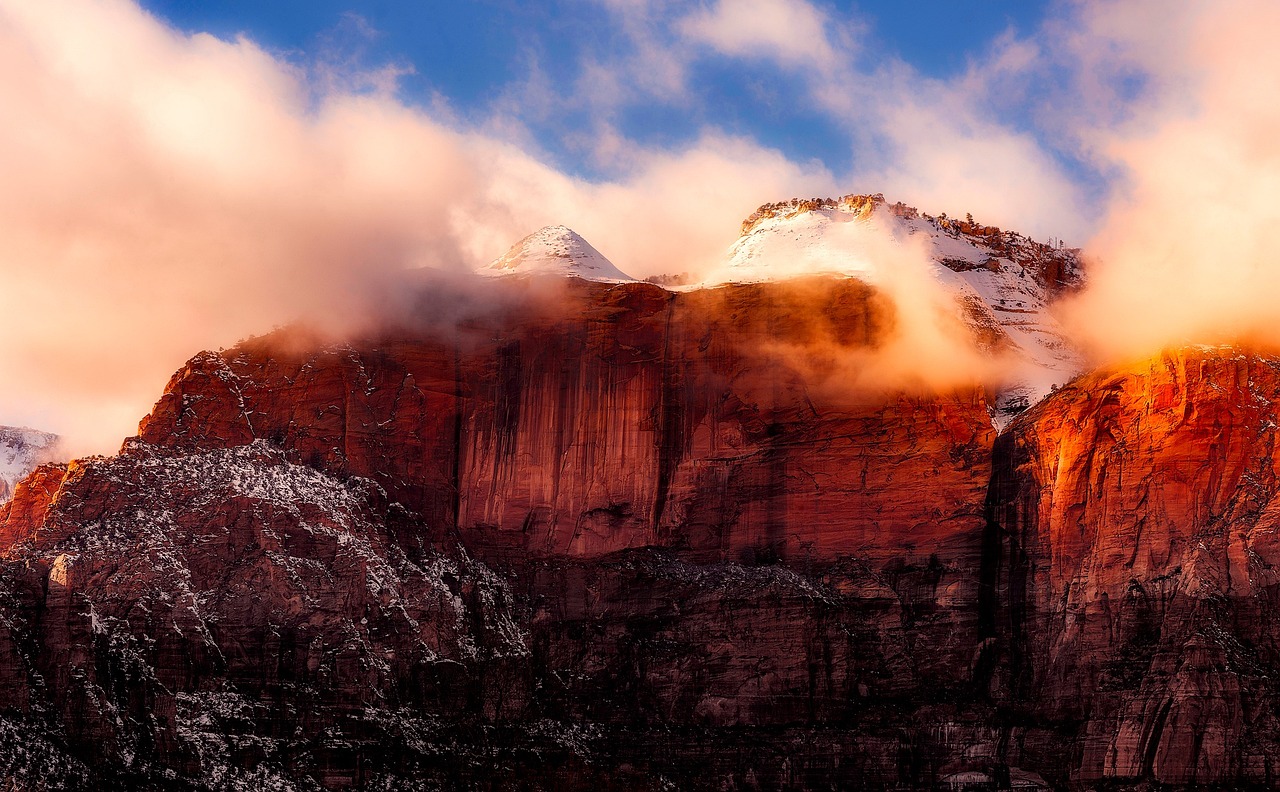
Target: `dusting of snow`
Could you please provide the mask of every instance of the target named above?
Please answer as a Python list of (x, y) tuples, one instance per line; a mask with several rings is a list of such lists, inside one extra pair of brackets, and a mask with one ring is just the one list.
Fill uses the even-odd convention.
[[(71, 465), (66, 485), (101, 495), (88, 510), (74, 493), (55, 499), (43, 523), (6, 550), (6, 557), (44, 568), (48, 597), (67, 609), (64, 619), (95, 637), (85, 654), (73, 656), (66, 671), (90, 715), (114, 726), (113, 762), (141, 777), (153, 772), (176, 779), (173, 769), (150, 766), (140, 735), (168, 726), (158, 721), (137, 725), (105, 670), (174, 702), (171, 726), (201, 788), (296, 790), (319, 788), (280, 763), (297, 743), (266, 728), (277, 716), (270, 702), (223, 679), (176, 691), (158, 678), (159, 659), (176, 646), (225, 667), (245, 630), (245, 618), (264, 618), (267, 631), (307, 636), (297, 650), (306, 653), (313, 680), (288, 681), (300, 701), (328, 702), (325, 686), (350, 683), (363, 696), (372, 720), (392, 726), (397, 717), (387, 707), (404, 680), (426, 668), (528, 656), (530, 639), (518, 623), (507, 581), (459, 548), (421, 546), (411, 559), (391, 535), (386, 521), (408, 515), (376, 482), (358, 477), (338, 478), (290, 461), (285, 451), (261, 439), (242, 446), (194, 452), (162, 448), (132, 438), (116, 457), (81, 459)], [(56, 788), (88, 788), (79, 778), (85, 770), (39, 739), (15, 740), (7, 721), (0, 717), (0, 779), (71, 778)], [(336, 745), (357, 740), (335, 725), (320, 738)], [(0, 631), (16, 629), (0, 613)], [(245, 754), (261, 759), (246, 765)]]
[(44, 733), (47, 727), (37, 722), (12, 720), (8, 717), (0, 717), (0, 779), (5, 789), (89, 789), (95, 774), (82, 761), (73, 757), (55, 736)]
[(575, 277), (594, 281), (616, 283), (636, 280), (620, 270), (576, 232), (562, 225), (543, 228), (519, 241), (504, 255), (478, 271), (480, 275), (491, 276), (522, 275), (546, 275)]
[[(385, 491), (371, 480), (353, 477), (341, 481), (309, 467), (288, 462), (282, 451), (261, 440), (240, 447), (179, 454), (134, 440), (117, 457), (86, 460), (78, 474), (116, 494), (97, 519), (84, 523), (47, 551), (53, 556), (48, 584), (65, 588), (81, 569), (111, 558), (112, 577), (125, 582), (159, 574), (168, 584), (143, 596), (138, 607), (188, 615), (172, 628), (217, 652), (210, 630), (228, 594), (223, 580), (195, 575), (192, 570), (208, 568), (208, 558), (236, 544), (235, 526), (227, 524), (227, 504), (236, 502), (235, 512), (254, 514), (252, 547), (260, 548), (262, 560), (252, 562), (263, 574), (284, 581), (285, 598), (306, 609), (320, 602), (349, 602), (354, 612), (343, 617), (344, 628), (365, 650), (370, 662), (381, 665), (365, 613), (397, 623), (406, 635), (417, 636), (415, 653), (425, 662), (474, 659), (480, 653), (471, 631), (477, 620), (459, 594), (459, 581), (476, 580), (480, 607), (498, 609), (480, 614), (491, 655), (527, 654), (527, 638), (504, 605), (510, 598), (501, 579), (477, 561), (431, 553), (413, 562), (389, 539), (373, 504), (385, 501)], [(94, 629), (114, 630), (118, 626), (111, 617), (92, 615)], [(53, 509), (46, 524), (55, 528), (62, 519), (60, 506)], [(441, 619), (456, 644), (440, 643)], [(10, 550), (30, 555), (35, 549), (17, 546)], [(39, 533), (22, 544), (39, 541)]]
[(61, 442), (58, 435), (22, 427), (0, 426), (0, 503), (11, 498), (15, 484), (41, 464), (61, 460)]

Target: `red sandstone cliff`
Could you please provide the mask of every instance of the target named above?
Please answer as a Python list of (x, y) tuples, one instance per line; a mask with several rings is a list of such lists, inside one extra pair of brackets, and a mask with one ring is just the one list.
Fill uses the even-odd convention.
[(0, 513), (0, 776), (21, 780), (40, 775), (70, 786), (106, 772), (117, 785), (345, 786), (445, 785), (491, 788), (919, 788), (962, 770), (1083, 788), (1096, 783), (1273, 783), (1276, 560), (1273, 455), (1280, 362), (1227, 349), (1193, 350), (1075, 380), (995, 436), (983, 392), (873, 394), (833, 377), (832, 351), (856, 361), (883, 340), (895, 317), (872, 289), (853, 280), (812, 280), (673, 294), (644, 284), (578, 284), (464, 320), (456, 333), (409, 328), (334, 347), (283, 332), (189, 361), (119, 456), (39, 469)]
[(221, 354), (202, 353), (177, 374), (140, 430), (141, 441), (168, 447), (236, 446), (261, 438), (281, 447), (296, 461), (335, 474), (370, 477), (432, 525), (455, 525), (479, 546), (519, 548), (520, 552), (593, 556), (630, 547), (658, 545), (689, 550), (704, 560), (779, 557), (825, 561), (841, 556), (913, 563), (973, 553), (993, 434), (981, 390), (935, 396), (868, 393), (813, 374), (814, 366), (800, 359), (810, 347), (856, 355), (878, 344), (892, 321), (891, 311), (870, 288), (853, 279), (737, 286), (677, 295), (647, 284), (600, 285), (577, 282), (552, 315), (537, 309), (476, 327), (451, 342), (393, 336), (290, 355), (270, 336)]
[(1063, 724), (1082, 724), (1073, 776), (1084, 783), (1111, 776), (1145, 778), (1171, 784), (1277, 783), (1273, 759), (1279, 725), (1274, 715), (1277, 624), (1279, 541), (1277, 537), (1277, 402), (1280, 398), (1280, 361), (1227, 348), (1192, 348), (1118, 370), (1100, 372), (1079, 379), (1019, 419), (998, 443), (990, 502), (993, 538), (1004, 546), (990, 570), (999, 570), (998, 596), (992, 601), (993, 624), (1010, 639), (1015, 695), (1033, 696), (1036, 714)]

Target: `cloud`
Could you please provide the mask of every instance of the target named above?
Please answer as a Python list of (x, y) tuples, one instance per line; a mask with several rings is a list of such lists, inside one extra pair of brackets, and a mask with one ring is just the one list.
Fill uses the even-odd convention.
[(564, 174), (507, 140), (399, 102), (385, 85), (307, 73), (243, 38), (232, 41), (172, 30), (128, 1), (0, 0), (0, 174), (0, 269), (7, 309), (0, 313), (0, 423), (25, 423), (71, 435), (73, 452), (112, 451), (148, 409), (172, 371), (192, 354), (301, 317), (344, 332), (378, 317), (388, 283), (408, 266), (465, 269), (489, 261), (526, 233), (548, 223), (568, 223), (638, 274), (695, 268), (732, 242), (741, 216), (775, 195), (828, 190), (834, 182), (822, 166), (797, 163), (747, 140), (711, 132), (673, 151), (651, 151), (624, 143), (626, 168), (612, 182), (590, 182)]
[(892, 54), (866, 63), (851, 32), (866, 25), (856, 18), (837, 20), (817, 4), (799, 0), (723, 0), (693, 13), (675, 23), (677, 37), (707, 46), (722, 55), (770, 62), (782, 68), (797, 69), (809, 103), (848, 135), (856, 163), (843, 180), (850, 190), (883, 193), (935, 212), (972, 213), (985, 221), (1042, 237), (1083, 237), (1097, 222), (1074, 176), (1062, 165), (1035, 129), (1020, 129), (1004, 119), (1009, 94), (1018, 92), (1028, 73), (1041, 69), (1046, 55), (1035, 41), (1006, 32), (964, 72), (947, 79), (928, 78)]
[[(761, 1), (755, 15), (722, 3), (681, 15), (666, 3), (608, 0), (633, 15), (632, 35), (645, 37), (639, 60), (605, 65), (622, 77), (647, 59), (675, 59), (650, 95), (695, 79), (693, 44), (738, 57), (817, 65), (799, 75), (811, 101), (847, 130), (859, 162), (845, 175), (711, 126), (676, 145), (639, 145), (604, 116), (589, 128), (609, 178), (586, 180), (553, 165), (510, 118), (468, 127), (442, 107), (411, 108), (395, 96), (395, 69), (352, 74), (300, 68), (248, 41), (177, 32), (125, 0), (0, 0), (0, 266), (6, 309), (0, 313), (0, 423), (25, 423), (70, 434), (75, 452), (113, 450), (151, 404), (171, 372), (191, 354), (302, 317), (342, 333), (376, 320), (390, 285), (407, 266), (466, 270), (500, 255), (509, 244), (545, 224), (569, 224), (632, 275), (707, 271), (719, 263), (745, 215), (764, 201), (862, 190), (1043, 235), (1087, 228), (1093, 211), (1106, 213), (1092, 248), (1095, 283), (1072, 309), (1077, 334), (1105, 356), (1139, 354), (1164, 343), (1255, 338), (1280, 345), (1271, 297), (1280, 287), (1280, 269), (1271, 253), (1280, 213), (1280, 112), (1270, 100), (1280, 90), (1280, 56), (1267, 38), (1280, 12), (1261, 0), (1185, 4), (1096, 2), (1079, 4), (1033, 37), (1006, 36), (955, 79), (929, 80), (892, 58), (862, 69), (826, 11), (795, 0), (777, 26), (759, 27), (783, 6)], [(1023, 72), (1061, 81), (1051, 115), (1061, 136), (1000, 120), (1004, 100)], [(1117, 174), (1111, 200), (1091, 203), (1047, 139), (1070, 142), (1102, 172)], [(902, 294), (922, 289), (919, 317), (936, 314), (925, 287), (904, 281)], [(918, 350), (901, 359), (934, 360)]]
[(795, 68), (814, 68), (827, 72), (839, 70), (845, 66), (844, 56), (828, 37), (829, 18), (825, 12), (804, 0), (716, 0), (713, 6), (693, 12), (679, 21), (678, 29), (685, 38), (704, 45), (723, 55), (744, 58), (765, 58)]
[[(912, 80), (913, 84), (896, 91), (879, 91), (865, 101), (876, 115), (864, 151), (875, 151), (879, 156), (865, 157), (854, 178), (892, 196), (907, 196), (913, 204), (958, 216), (971, 212), (982, 221), (1045, 239), (1049, 237), (1081, 239), (1093, 229), (1098, 213), (1075, 178), (1034, 133), (994, 121), (984, 99), (975, 90), (935, 81)], [(886, 81), (901, 82), (887, 75)]]
[(1233, 0), (1211, 4), (1093, 3), (1082, 7), (1075, 47), (1078, 58), (1105, 79), (1091, 78), (1084, 94), (1106, 100), (1116, 95), (1115, 82), (1130, 86), (1129, 114), (1083, 132), (1121, 175), (1099, 234), (1087, 246), (1096, 260), (1090, 288), (1072, 308), (1079, 335), (1107, 358), (1145, 355), (1171, 344), (1247, 341), (1280, 346), (1274, 295), (1280, 292), (1280, 260), (1275, 255), (1280, 224), (1280, 109), (1271, 99), (1280, 94), (1280, 55), (1270, 33), (1280, 21), (1280, 8), (1269, 2)]

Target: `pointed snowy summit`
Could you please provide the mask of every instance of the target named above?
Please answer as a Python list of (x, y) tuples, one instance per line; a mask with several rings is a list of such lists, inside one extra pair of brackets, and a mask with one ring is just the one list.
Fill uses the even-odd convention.
[(491, 276), (518, 275), (544, 275), (567, 276), (602, 282), (628, 282), (636, 280), (620, 270), (576, 232), (564, 226), (559, 225), (546, 227), (526, 237), (516, 244), (504, 255), (478, 271), (480, 275)]

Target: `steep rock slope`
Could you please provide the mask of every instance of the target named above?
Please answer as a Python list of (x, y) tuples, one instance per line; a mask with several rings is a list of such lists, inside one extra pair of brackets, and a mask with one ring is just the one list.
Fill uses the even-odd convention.
[(998, 442), (990, 500), (990, 544), (1001, 548), (988, 564), (990, 628), (1007, 639), (1009, 677), (994, 681), (1038, 717), (1079, 726), (1073, 776), (1083, 783), (1106, 777), (1149, 779), (1171, 784), (1277, 783), (1274, 755), (1280, 732), (1276, 716), (1280, 593), (1276, 443), (1280, 389), (1280, 360), (1225, 348), (1191, 348), (1132, 366), (1082, 377), (1019, 419)]
[[(466, 775), (466, 756), (454, 756), (460, 767), (441, 766), (428, 714), (443, 709), (493, 714), (519, 705), (527, 640), (513, 620), (506, 585), (456, 547), (423, 531), (411, 559), (391, 536), (407, 515), (368, 479), (334, 477), (287, 461), (281, 451), (262, 441), (189, 453), (171, 451), (133, 441), (116, 457), (41, 468), (0, 511), (5, 538), (0, 551), (0, 718), (22, 733), (61, 748), (41, 751), (21, 766), (4, 767), (6, 782), (31, 789), (49, 772), (73, 775), (87, 766), (96, 782), (131, 786), (170, 777), (194, 778), (209, 786), (288, 789), (376, 782), (379, 775), (445, 773)], [(418, 736), (419, 746), (399, 747), (407, 730)]]

